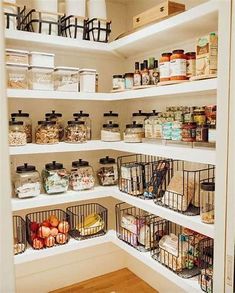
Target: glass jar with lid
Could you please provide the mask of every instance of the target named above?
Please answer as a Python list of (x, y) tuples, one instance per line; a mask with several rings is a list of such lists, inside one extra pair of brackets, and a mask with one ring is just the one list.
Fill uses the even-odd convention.
[(83, 190), (91, 189), (94, 187), (95, 181), (93, 168), (90, 166), (88, 161), (85, 161), (81, 159), (77, 160), (79, 161), (73, 161), (72, 164), (72, 168), (70, 174), (69, 180), (71, 189), (76, 191)]
[(43, 184), (45, 191), (48, 194), (52, 194), (63, 193), (67, 191), (68, 190), (69, 182), (69, 175), (67, 171), (63, 166), (63, 164), (55, 162), (54, 160), (52, 163), (49, 163), (45, 165), (45, 169), (42, 170), (42, 174)]
[(15, 121), (23, 121), (23, 123), (26, 135), (27, 143), (32, 143), (32, 121), (29, 116), (29, 113), (25, 113), (21, 111), (23, 110), (18, 110), (18, 112), (14, 113), (11, 114), (11, 117), (13, 117), (17, 120)]
[(138, 112), (132, 113), (132, 121), (136, 121), (137, 124), (143, 124), (144, 126), (145, 120), (148, 116), (150, 114), (143, 112), (141, 111), (143, 110), (138, 110)]
[(64, 125), (62, 117), (63, 116), (62, 113), (55, 112), (55, 110), (52, 110), (52, 112), (47, 113), (46, 112), (45, 117), (52, 121), (55, 121), (57, 125), (59, 133), (59, 141), (63, 141), (64, 137)]
[(204, 182), (202, 183), (201, 184), (201, 189), (200, 196), (201, 194), (200, 205), (200, 214), (202, 222), (209, 224), (213, 224), (214, 222), (214, 213), (215, 205), (214, 207), (215, 193), (215, 183), (213, 182)]
[(18, 64), (11, 63), (7, 63), (6, 65), (7, 73), (7, 87), (11, 89), (28, 89), (28, 65)]
[(194, 122), (198, 124), (198, 125), (202, 125), (206, 123), (206, 118), (205, 107), (194, 107), (193, 112)]
[(36, 127), (35, 136), (35, 140), (36, 144), (54, 144), (59, 143), (59, 134), (58, 127), (55, 121), (52, 121), (48, 118), (45, 119), (47, 120), (38, 121), (38, 126)]
[(119, 141), (121, 140), (121, 136), (120, 131), (119, 124), (113, 123), (112, 121), (108, 121), (110, 122), (106, 124), (103, 124), (103, 127), (101, 131), (101, 140), (103, 141), (110, 142)]
[(156, 133), (159, 131), (155, 128), (158, 128), (159, 122), (159, 113), (154, 110), (150, 113), (148, 113), (148, 117), (146, 119), (144, 124), (145, 134), (145, 138), (157, 138)]
[(141, 143), (143, 138), (144, 138), (144, 131), (143, 124), (137, 124), (134, 120), (132, 124), (127, 124), (126, 127), (124, 134), (124, 141), (130, 143)]
[(103, 186), (108, 186), (115, 185), (117, 184), (118, 176), (117, 167), (115, 159), (108, 156), (105, 157), (100, 159), (99, 162), (99, 168), (97, 172), (97, 176), (99, 181), (99, 184)]
[(35, 166), (25, 163), (23, 166), (19, 166), (16, 168), (16, 172), (13, 181), (15, 195), (20, 198), (24, 198), (35, 197), (39, 195), (41, 190), (41, 182), (39, 172), (37, 171)]
[(89, 113), (84, 113), (81, 109), (80, 111), (73, 114), (73, 117), (78, 118), (80, 120), (85, 122), (85, 124), (87, 131), (87, 140), (91, 140), (92, 131), (91, 128), (92, 128), (91, 125), (91, 120), (89, 116), (90, 116)]
[(83, 143), (87, 141), (86, 137), (87, 135), (87, 130), (84, 121), (81, 121), (77, 118), (75, 118), (75, 120), (68, 121), (68, 124), (66, 128), (65, 129), (65, 142), (70, 143)]
[(27, 144), (27, 140), (25, 130), (23, 121), (16, 121), (14, 117), (10, 122), (9, 120), (9, 132), (8, 136), (9, 146), (20, 146), (25, 145)]
[(178, 49), (173, 51), (171, 56), (170, 57), (170, 80), (186, 80), (187, 78), (187, 69), (186, 71), (187, 66), (186, 62), (187, 58), (185, 54), (184, 55), (184, 50), (180, 49)]
[(111, 121), (113, 123), (119, 124), (119, 122), (118, 118), (119, 114), (117, 113), (112, 112), (114, 111), (110, 111), (103, 114), (104, 119), (103, 120), (103, 124), (107, 124)]

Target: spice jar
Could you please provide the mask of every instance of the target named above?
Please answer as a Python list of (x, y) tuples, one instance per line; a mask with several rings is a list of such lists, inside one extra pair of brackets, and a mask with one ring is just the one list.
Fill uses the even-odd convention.
[(139, 112), (132, 113), (132, 121), (136, 121), (137, 124), (143, 124), (144, 126), (145, 120), (149, 115), (147, 114), (149, 113), (142, 112), (142, 110), (137, 111)]
[(7, 74), (7, 87), (10, 89), (28, 89), (28, 65), (16, 64), (12, 63), (8, 63), (6, 64)]
[(87, 130), (84, 121), (81, 121), (77, 118), (74, 119), (76, 120), (69, 121), (67, 126), (65, 129), (65, 142), (70, 143), (82, 143), (87, 141), (86, 137), (87, 133)]
[(113, 90), (120, 90), (124, 89), (122, 87), (122, 82), (123, 76), (121, 75), (113, 75), (112, 83), (113, 85)]
[(85, 123), (85, 124), (87, 131), (87, 140), (91, 140), (92, 131), (91, 128), (91, 119), (88, 117), (90, 116), (89, 113), (85, 113), (81, 110), (78, 112), (73, 114), (73, 117), (77, 118), (81, 121), (84, 121)]
[(170, 80), (185, 80), (187, 79), (186, 66), (186, 57), (184, 53), (184, 50), (178, 49), (179, 50), (174, 50), (173, 53), (170, 58)]
[(14, 119), (13, 117), (11, 121), (9, 121), (9, 132), (8, 136), (9, 146), (19, 146), (26, 145), (27, 142), (25, 130), (23, 121), (15, 121), (15, 117)]
[(205, 124), (206, 122), (206, 120), (205, 107), (195, 107), (193, 111), (194, 122), (198, 124), (199, 125)]
[(110, 142), (119, 141), (121, 140), (121, 136), (120, 131), (119, 124), (114, 123), (111, 121), (110, 120), (108, 124), (103, 124), (103, 127), (101, 131), (101, 140), (103, 141)]
[(16, 172), (13, 181), (14, 189), (15, 193), (19, 198), (23, 198), (34, 197), (39, 195), (41, 190), (41, 182), (39, 173), (33, 165), (28, 165), (26, 162), (23, 166), (19, 166), (16, 168)]
[(58, 128), (59, 134), (59, 141), (63, 141), (64, 135), (64, 124), (62, 118), (62, 113), (55, 112), (55, 110), (51, 110), (53, 111), (50, 113), (46, 113), (45, 115), (46, 119), (50, 120), (51, 121), (55, 121)]
[(54, 90), (54, 75), (53, 77), (54, 68), (45, 67), (39, 66), (31, 66), (29, 69), (29, 79), (30, 89), (35, 90), (50, 90), (48, 91)]
[(197, 124), (193, 122), (187, 122), (189, 123), (184, 123), (182, 126), (182, 141), (187, 142), (192, 142), (196, 141), (196, 132)]
[(71, 189), (76, 191), (85, 190), (93, 188), (95, 183), (94, 174), (93, 168), (90, 166), (88, 161), (84, 161), (80, 159), (77, 161), (72, 162), (72, 167), (69, 178), (69, 181)]
[(196, 141), (199, 142), (208, 142), (208, 126), (206, 125), (197, 125), (196, 132)]
[(57, 67), (56, 69), (55, 67), (54, 78), (54, 89), (60, 91), (67, 91), (78, 92), (79, 79), (79, 75), (78, 73), (79, 69), (78, 68), (66, 67)]
[(134, 120), (132, 124), (127, 124), (126, 127), (124, 134), (124, 141), (130, 143), (141, 143), (143, 138), (144, 138), (144, 131), (143, 124), (137, 124)]
[(125, 79), (125, 89), (132, 89), (134, 85), (134, 74), (132, 73), (125, 73), (124, 77)]
[(192, 77), (196, 75), (196, 52), (188, 52), (185, 54), (187, 59), (186, 64), (186, 72), (187, 78), (188, 78)]
[(209, 224), (213, 224), (214, 222), (214, 207), (215, 209), (214, 203), (215, 197), (214, 199), (215, 193), (215, 183), (213, 182), (205, 182), (201, 183), (200, 203), (200, 214), (202, 222)]
[(48, 119), (50, 118), (46, 118), (46, 120), (40, 121), (38, 121), (38, 126), (36, 127), (35, 136), (35, 140), (36, 144), (54, 144), (59, 143), (59, 133), (58, 128), (55, 121), (52, 121)]
[(163, 53), (159, 61), (160, 80), (160, 82), (169, 81), (170, 79), (170, 58), (172, 54), (170, 53)]
[(68, 173), (61, 163), (57, 163), (56, 161), (51, 162), (53, 163), (49, 163), (45, 165), (45, 169), (42, 170), (42, 175), (44, 188), (46, 193), (49, 194), (65, 193), (68, 189), (69, 183), (69, 175)]
[(145, 138), (156, 138), (156, 132), (158, 132), (158, 130), (154, 127), (158, 128), (157, 125), (159, 125), (158, 120), (158, 115), (159, 113), (154, 110), (150, 113), (148, 113), (148, 117), (145, 119), (144, 126), (145, 134)]
[(119, 124), (118, 118), (119, 114), (117, 113), (112, 112), (114, 111), (110, 111), (105, 113), (104, 112), (103, 117), (104, 117), (103, 124), (106, 124), (110, 122), (111, 121), (113, 123)]
[(211, 125), (210, 124), (209, 129), (208, 139), (210, 143), (216, 143), (216, 125)]
[(107, 186), (116, 185), (117, 183), (118, 177), (117, 170), (117, 166), (114, 158), (109, 158), (109, 156), (104, 157), (106, 158), (101, 158), (99, 162), (100, 164), (100, 166), (98, 170), (97, 175), (99, 182), (99, 184), (103, 186)]
[(29, 113), (23, 113), (22, 110), (18, 110), (18, 113), (13, 113), (12, 112), (11, 117), (15, 118), (16, 121), (23, 121), (24, 130), (26, 134), (27, 143), (32, 143), (32, 122), (30, 118), (29, 117)]

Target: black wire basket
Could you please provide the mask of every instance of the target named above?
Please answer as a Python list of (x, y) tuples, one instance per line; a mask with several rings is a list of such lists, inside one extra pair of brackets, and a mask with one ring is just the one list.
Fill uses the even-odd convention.
[[(149, 213), (143, 210), (123, 202), (123, 203), (116, 204), (115, 208), (116, 216), (116, 233), (118, 238), (141, 252), (145, 252), (151, 250), (150, 242), (153, 241), (153, 236), (151, 226), (155, 223), (159, 223), (163, 220), (161, 218), (155, 215)], [(164, 234), (164, 226), (162, 226), (162, 230), (159, 229), (158, 234), (155, 235), (155, 239), (160, 239)]]
[(59, 245), (63, 245), (69, 242), (69, 218), (68, 214), (64, 211), (60, 209), (53, 209), (53, 210), (34, 212), (26, 215), (26, 222), (27, 240), (33, 249), (40, 249), (53, 247)]
[(67, 213), (70, 219), (70, 235), (77, 240), (83, 240), (100, 236), (107, 234), (108, 220), (108, 210), (103, 206), (96, 203), (90, 203), (86, 204), (68, 207), (67, 209)]
[(12, 3), (3, 2), (3, 7), (5, 22), (5, 27), (6, 29), (10, 29), (11, 28), (11, 24), (14, 24), (14, 29), (18, 30), (22, 30), (22, 22), (26, 14), (26, 8), (25, 6), (21, 7), (16, 5)]
[(24, 252), (25, 252), (27, 246), (26, 235), (26, 224), (23, 218), (19, 216), (13, 216), (13, 233), (14, 251), (14, 255), (20, 254)]
[(64, 16), (61, 20), (61, 36), (77, 39), (86, 39), (87, 28), (87, 24), (88, 20), (85, 18), (77, 16), (69, 15), (71, 16)]
[(109, 39), (109, 37), (111, 33), (111, 21), (104, 20), (102, 19), (95, 18), (88, 20), (87, 25), (86, 36), (86, 40), (90, 40), (91, 41), (107, 43)]

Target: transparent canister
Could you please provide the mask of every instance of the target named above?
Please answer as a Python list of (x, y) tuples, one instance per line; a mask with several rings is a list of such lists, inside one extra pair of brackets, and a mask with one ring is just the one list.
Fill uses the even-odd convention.
[(115, 124), (119, 124), (119, 120), (118, 118), (119, 114), (117, 113), (112, 112), (114, 111), (110, 111), (103, 114), (104, 119), (103, 120), (103, 124), (109, 124), (107, 123), (111, 122)]
[(141, 143), (143, 138), (144, 138), (144, 131), (143, 124), (137, 124), (134, 120), (132, 124), (127, 124), (126, 127), (124, 134), (124, 141), (130, 143)]
[(99, 162), (99, 168), (97, 173), (98, 181), (99, 179), (99, 184), (103, 186), (107, 186), (116, 185), (117, 183), (118, 178), (117, 165), (115, 159), (108, 156), (105, 157), (100, 159)]
[(148, 114), (149, 113), (145, 113), (141, 111), (143, 110), (139, 110), (138, 112), (132, 113), (132, 121), (136, 121), (137, 124), (143, 124), (144, 126), (145, 120), (146, 118), (147, 120)]
[(75, 118), (75, 120), (68, 121), (68, 124), (66, 128), (65, 129), (65, 142), (70, 143), (83, 143), (87, 141), (87, 137), (86, 139), (87, 134), (87, 130), (85, 124), (85, 122), (83, 121), (78, 120), (78, 118)]
[(64, 125), (62, 117), (63, 116), (62, 113), (55, 112), (55, 110), (52, 110), (52, 112), (48, 113), (45, 114), (45, 117), (52, 121), (55, 121), (57, 125), (59, 133), (59, 141), (63, 141), (64, 137)]
[(55, 84), (55, 90), (61, 91), (65, 91), (78, 92), (79, 78), (79, 72), (78, 74), (79, 69), (78, 68), (66, 67), (57, 67), (55, 70), (54, 76)]
[(215, 215), (214, 213), (215, 205), (214, 206), (215, 200), (215, 183), (213, 182), (204, 182), (202, 183), (201, 184), (201, 189), (200, 210), (200, 214), (202, 222), (209, 224), (213, 224)]
[(28, 65), (16, 64), (11, 63), (7, 63), (6, 65), (7, 73), (7, 87), (11, 89), (28, 89)]
[(30, 89), (35, 90), (54, 90), (54, 68), (45, 67), (39, 66), (31, 66), (29, 69), (29, 79)]
[(26, 135), (23, 121), (15, 121), (15, 118), (11, 118), (13, 119), (9, 121), (9, 131), (8, 136), (9, 146), (19, 146), (26, 145), (27, 143)]
[(92, 131), (91, 128), (92, 128), (91, 125), (91, 121), (89, 113), (84, 113), (81, 109), (80, 111), (73, 114), (73, 117), (78, 118), (80, 120), (85, 122), (85, 124), (87, 131), (87, 140), (91, 140)]
[(27, 141), (27, 143), (32, 143), (32, 121), (29, 116), (29, 113), (25, 113), (21, 111), (23, 110), (18, 110), (18, 112), (10, 114), (13, 119), (14, 117), (16, 121), (23, 121), (23, 125), (25, 130)]
[(36, 144), (54, 144), (59, 143), (59, 132), (58, 127), (55, 121), (52, 121), (48, 119), (50, 118), (46, 118), (46, 120), (38, 121), (38, 126), (36, 127), (35, 136), (35, 140)]
[(111, 121), (108, 123), (103, 125), (101, 132), (101, 139), (102, 141), (111, 142), (120, 141), (121, 139), (121, 135), (120, 131), (119, 124), (114, 123)]

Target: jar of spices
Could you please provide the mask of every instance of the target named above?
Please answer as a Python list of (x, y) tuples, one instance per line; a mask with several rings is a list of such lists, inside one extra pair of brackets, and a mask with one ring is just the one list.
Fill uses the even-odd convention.
[(95, 181), (93, 168), (90, 166), (88, 161), (84, 161), (81, 159), (77, 160), (79, 161), (73, 161), (72, 164), (72, 168), (70, 173), (69, 180), (70, 186), (72, 190), (77, 191), (91, 189), (94, 187)]
[(41, 182), (39, 173), (33, 165), (28, 165), (26, 162), (23, 166), (19, 166), (16, 168), (16, 172), (13, 180), (14, 190), (16, 195), (20, 198), (24, 198), (35, 197), (39, 195), (41, 190)]
[(46, 118), (46, 120), (38, 121), (38, 126), (36, 127), (35, 136), (35, 140), (36, 144), (54, 144), (59, 143), (59, 133), (58, 128), (55, 121), (52, 121), (48, 119), (50, 118)]
[(16, 113), (12, 113), (11, 116), (13, 119), (14, 117), (16, 121), (23, 121), (24, 128), (26, 135), (27, 143), (32, 143), (32, 121), (29, 116), (29, 113), (23, 113), (22, 110), (18, 110), (18, 112)]
[(145, 138), (156, 138), (156, 132), (159, 130), (155, 129), (159, 127), (156, 125), (159, 125), (158, 116), (159, 113), (154, 110), (150, 113), (148, 113), (148, 117), (145, 120), (144, 124)]
[(52, 121), (55, 121), (58, 128), (59, 134), (59, 141), (63, 141), (64, 137), (64, 124), (62, 118), (62, 113), (55, 112), (55, 110), (51, 110), (53, 111), (51, 113), (47, 113), (46, 112), (45, 117)]
[(85, 122), (80, 120), (77, 118), (75, 118), (75, 120), (68, 121), (68, 124), (66, 128), (65, 129), (65, 142), (70, 143), (83, 143), (87, 141), (87, 137), (86, 139), (87, 134), (87, 130), (85, 124)]
[(60, 91), (65, 91), (78, 92), (79, 78), (79, 73), (78, 75), (79, 70), (78, 68), (66, 67), (57, 67), (56, 69), (55, 67), (54, 78), (55, 82), (54, 83), (54, 89)]
[(122, 90), (121, 85), (122, 80), (123, 76), (121, 75), (113, 75), (113, 81), (112, 79), (113, 86), (113, 90)]
[(184, 50), (178, 49), (176, 50), (174, 50), (173, 53), (170, 58), (170, 72), (171, 72), (170, 76), (170, 80), (185, 80), (187, 79), (186, 66), (186, 57), (184, 53)]
[(139, 112), (132, 113), (132, 121), (136, 121), (137, 124), (143, 124), (144, 126), (145, 120), (148, 116), (148, 113), (142, 112), (142, 110), (137, 111)]
[(134, 74), (132, 73), (125, 73), (124, 77), (125, 79), (125, 89), (132, 89), (134, 85)]
[(205, 124), (201, 124), (203, 125), (197, 125), (196, 132), (196, 141), (199, 142), (208, 142), (208, 126)]
[(92, 131), (91, 128), (91, 119), (88, 117), (90, 116), (89, 113), (85, 113), (81, 110), (78, 112), (73, 114), (73, 117), (77, 118), (81, 121), (84, 121), (85, 123), (85, 124), (87, 131), (87, 140), (91, 140)]
[(195, 142), (196, 140), (196, 132), (197, 124), (194, 122), (187, 122), (189, 123), (184, 123), (182, 126), (182, 141), (187, 142)]
[(215, 183), (213, 182), (203, 182), (202, 184), (201, 182), (200, 203), (200, 214), (202, 222), (203, 222), (207, 224), (213, 224), (214, 222), (215, 198)]
[(28, 89), (28, 65), (16, 64), (12, 63), (8, 63), (6, 64), (7, 74), (7, 87), (10, 89)]
[(116, 185), (117, 183), (118, 177), (117, 166), (114, 158), (109, 158), (109, 156), (104, 157), (106, 158), (101, 158), (99, 161), (100, 166), (97, 172), (97, 176), (99, 181), (99, 184), (103, 186), (107, 186)]
[(137, 124), (134, 120), (132, 124), (127, 124), (126, 127), (124, 134), (124, 141), (130, 143), (141, 143), (143, 138), (144, 138), (144, 131), (143, 124)]
[(196, 75), (196, 52), (188, 52), (185, 54), (187, 59), (186, 64), (186, 70), (187, 78), (188, 78), (192, 77)]
[(111, 111), (104, 113), (103, 116), (104, 117), (103, 124), (107, 124), (111, 121), (113, 123), (119, 124), (118, 118), (119, 114), (117, 113), (112, 112), (114, 111)]
[(163, 53), (160, 58), (159, 63), (160, 78), (160, 82), (169, 81), (170, 79), (170, 58), (172, 54), (173, 53)]
[(101, 140), (103, 141), (110, 142), (119, 141), (121, 140), (121, 136), (120, 131), (119, 124), (113, 123), (111, 120), (109, 123), (105, 124), (103, 124), (103, 127), (101, 131)]
[(9, 146), (20, 146), (25, 145), (27, 144), (27, 140), (25, 130), (23, 121), (16, 121), (14, 117), (10, 122), (9, 120), (9, 132), (8, 136)]
[(210, 124), (209, 129), (208, 139), (210, 143), (216, 143), (216, 125), (211, 125)]
[(205, 107), (195, 107), (193, 111), (194, 121), (196, 123), (199, 125), (205, 124), (206, 122), (206, 120)]
[(55, 162), (54, 160), (52, 163), (49, 163), (45, 165), (45, 169), (42, 170), (42, 176), (44, 188), (46, 193), (49, 194), (65, 193), (68, 189), (69, 183), (69, 175), (67, 171), (63, 166), (63, 164)]
[(50, 91), (54, 90), (54, 68), (45, 67), (39, 66), (31, 66), (29, 69), (29, 88), (33, 90), (46, 90)]

